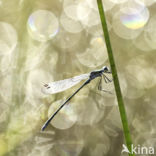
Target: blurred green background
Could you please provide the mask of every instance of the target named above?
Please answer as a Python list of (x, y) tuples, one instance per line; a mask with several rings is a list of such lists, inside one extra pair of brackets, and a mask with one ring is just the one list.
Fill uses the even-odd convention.
[[(95, 80), (76, 95), (69, 104), (64, 107), (44, 132), (41, 132), (41, 127), (48, 118), (83, 82), (66, 91), (52, 95), (46, 95), (41, 92), (41, 89), (45, 83), (73, 77), (81, 74), (88, 73), (92, 71), (109, 65), (107, 53), (102, 31), (96, 0), (4, 0), (0, 0), (0, 156), (98, 156), (127, 156), (127, 153), (121, 153), (124, 140), (121, 122), (115, 94), (111, 95), (97, 90), (99, 80)], [(155, 52), (156, 46), (156, 4), (154, 0), (103, 0), (104, 6), (106, 14), (108, 27), (116, 63), (125, 104), (133, 142), (135, 146), (143, 146), (156, 148), (156, 126), (155, 122), (156, 112), (155, 97), (156, 87), (156, 65), (155, 60), (156, 56)], [(113, 83), (107, 84), (103, 83), (103, 88), (108, 90), (114, 92)]]

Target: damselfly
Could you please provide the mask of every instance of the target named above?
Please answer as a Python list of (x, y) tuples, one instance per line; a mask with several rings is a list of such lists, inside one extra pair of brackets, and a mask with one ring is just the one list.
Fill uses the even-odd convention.
[(46, 94), (54, 94), (60, 92), (61, 92), (70, 88), (74, 86), (80, 82), (81, 81), (85, 79), (87, 79), (81, 86), (80, 88), (79, 88), (65, 101), (47, 121), (46, 121), (41, 130), (44, 131), (44, 130), (48, 125), (50, 122), (56, 115), (65, 105), (66, 104), (72, 99), (74, 95), (78, 93), (82, 88), (88, 84), (94, 79), (98, 77), (100, 77), (99, 86), (98, 84), (98, 89), (105, 92), (110, 93), (112, 93), (108, 91), (101, 88), (103, 87), (101, 85), (102, 79), (103, 76), (105, 83), (113, 82), (104, 74), (111, 74), (111, 72), (108, 67), (104, 66), (103, 68), (99, 70), (93, 71), (91, 73), (79, 75), (72, 78), (62, 80), (49, 83), (45, 84), (43, 88), (42, 87), (42, 92)]

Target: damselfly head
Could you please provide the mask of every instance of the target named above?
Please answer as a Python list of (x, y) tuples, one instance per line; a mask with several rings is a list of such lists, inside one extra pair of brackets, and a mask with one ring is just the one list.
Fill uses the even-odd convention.
[(103, 68), (103, 72), (106, 73), (112, 73), (110, 69), (108, 68), (110, 67), (104, 66)]
[(103, 71), (107, 73), (108, 71), (109, 73), (109, 68), (106, 66), (104, 66), (103, 69)]

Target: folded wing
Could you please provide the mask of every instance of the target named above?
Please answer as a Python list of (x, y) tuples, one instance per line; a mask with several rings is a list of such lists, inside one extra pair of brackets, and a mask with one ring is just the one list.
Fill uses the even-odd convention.
[(76, 76), (72, 78), (61, 80), (48, 83), (44, 85), (42, 89), (41, 89), (43, 93), (48, 94), (53, 94), (64, 91), (74, 86), (80, 82), (81, 81), (90, 77), (88, 76), (91, 74), (81, 74), (83, 75)]

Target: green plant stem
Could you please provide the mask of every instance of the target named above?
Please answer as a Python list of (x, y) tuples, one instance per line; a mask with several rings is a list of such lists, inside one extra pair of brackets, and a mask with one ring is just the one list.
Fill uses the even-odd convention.
[(105, 15), (103, 7), (102, 0), (97, 0), (98, 7), (101, 20), (104, 36), (106, 44), (108, 55), (112, 72), (113, 79), (114, 81), (114, 85), (116, 93), (119, 109), (124, 133), (127, 146), (130, 152), (129, 156), (136, 156), (133, 154), (131, 154), (131, 146), (132, 142), (129, 128), (128, 123), (127, 117), (122, 95), (121, 91), (118, 77), (116, 68), (114, 59), (111, 45), (108, 30)]

